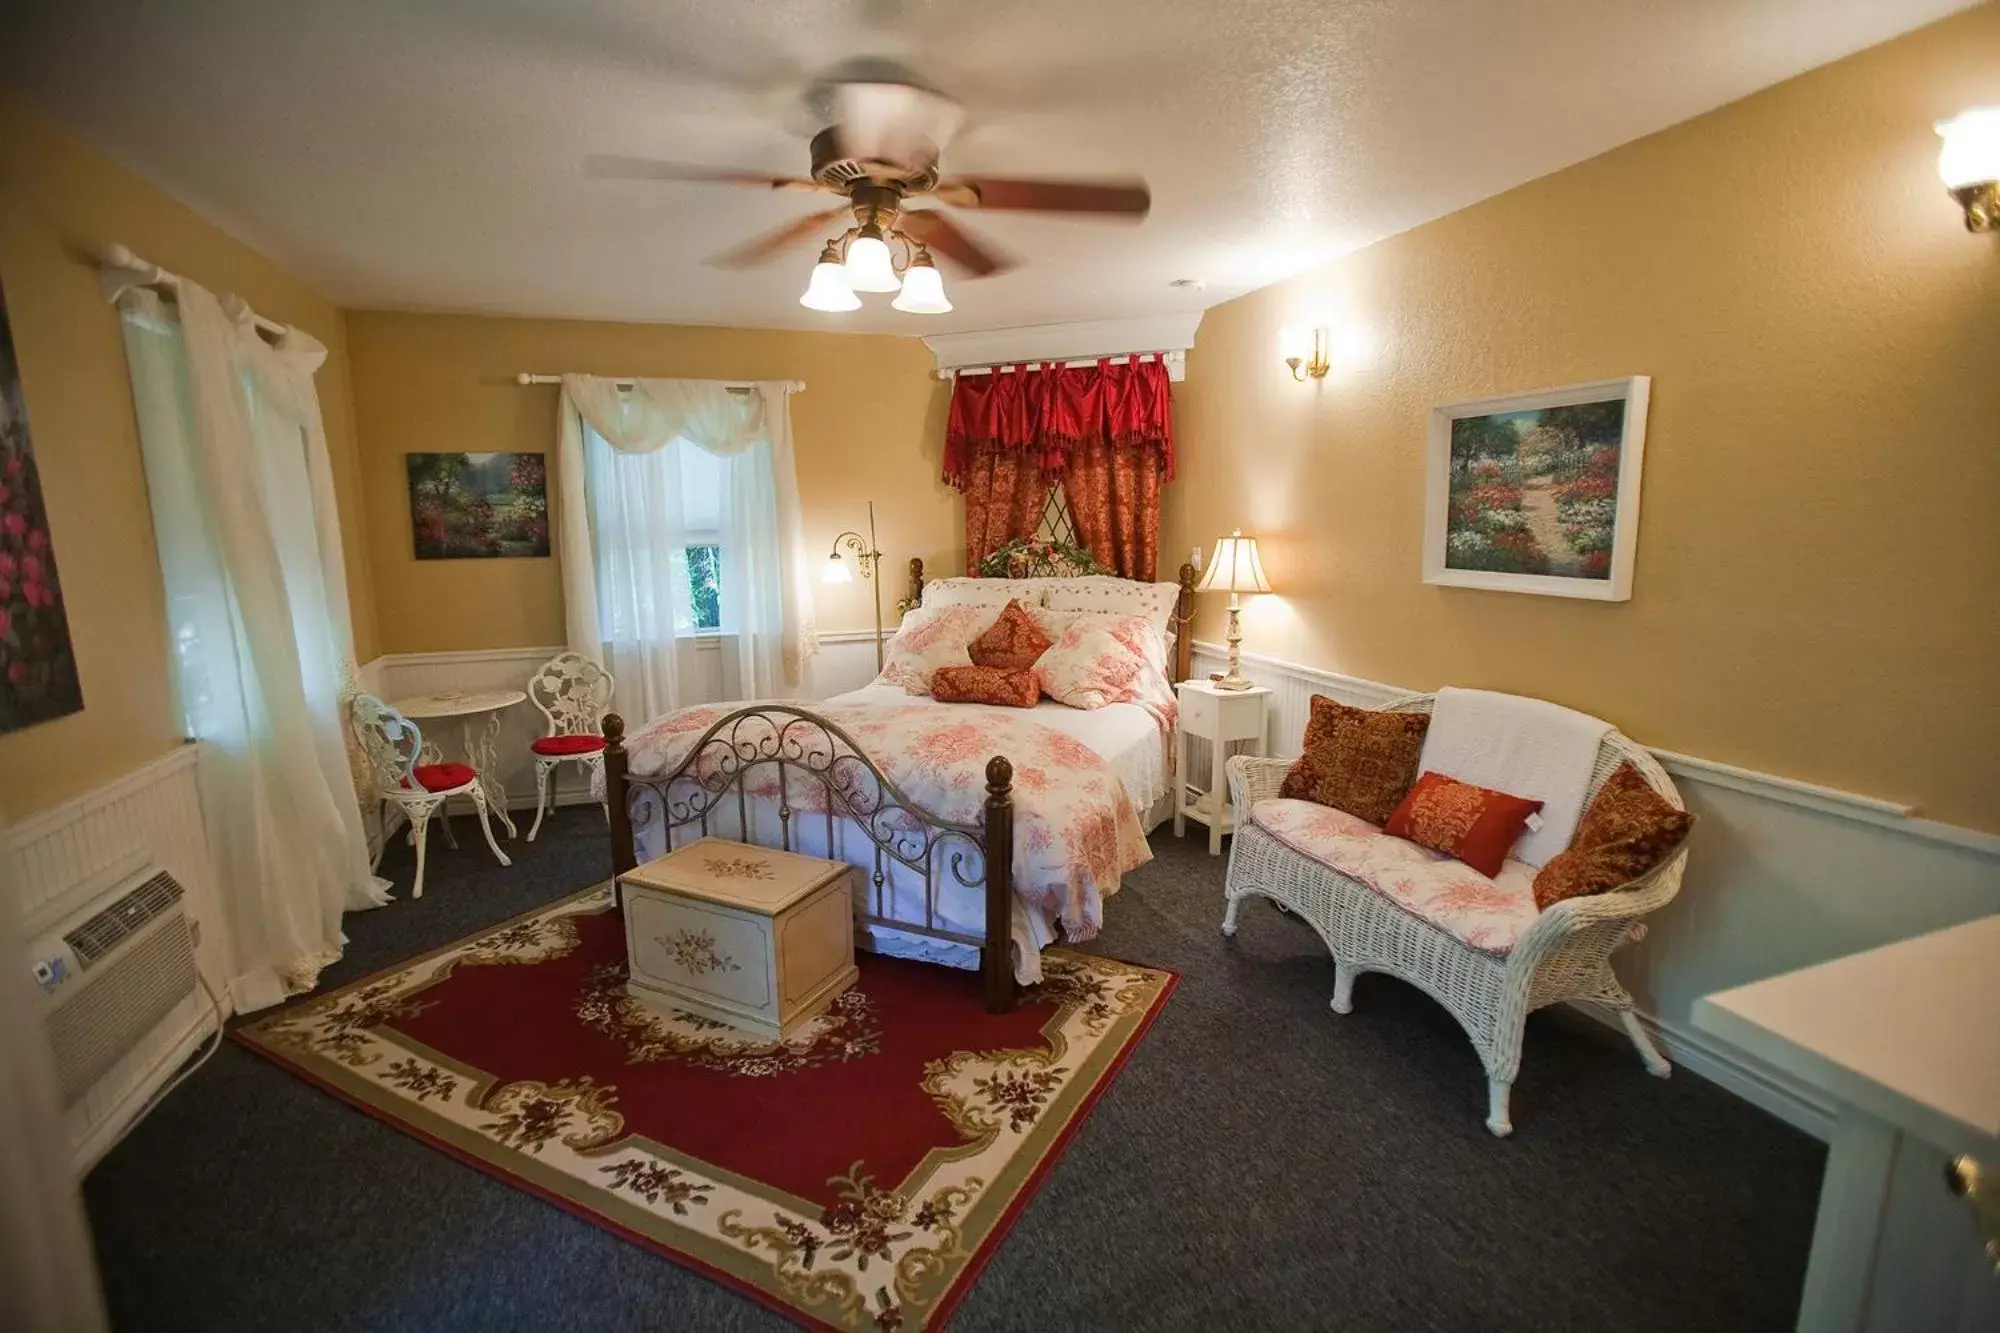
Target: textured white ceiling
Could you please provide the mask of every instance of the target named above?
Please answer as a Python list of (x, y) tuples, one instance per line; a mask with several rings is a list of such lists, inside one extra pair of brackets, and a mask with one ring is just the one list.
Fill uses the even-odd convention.
[[(1960, 0), (1033, 0), (1011, 4), (917, 0), (346, 0), (9, 0), (0, 16), (0, 74), (61, 120), (348, 306), (472, 310), (645, 321), (936, 333), (1203, 307), (1458, 208), (1968, 6)], [(809, 73), (858, 55), (899, 55), (965, 104), (972, 120), (945, 156), (946, 170), (1024, 175), (1142, 174), (1154, 188), (1154, 212), (1142, 226), (1007, 215), (958, 215), (1027, 263), (998, 279), (949, 282), (957, 312), (941, 319), (899, 315), (879, 297), (852, 316), (815, 315), (794, 304), (814, 256), (809, 246), (749, 274), (705, 267), (702, 257), (821, 206), (825, 196), (583, 178), (586, 154), (634, 154), (802, 173), (811, 121), (796, 103)]]

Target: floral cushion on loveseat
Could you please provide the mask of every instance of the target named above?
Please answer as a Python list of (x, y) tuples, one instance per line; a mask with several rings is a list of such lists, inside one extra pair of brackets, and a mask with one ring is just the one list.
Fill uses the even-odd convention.
[(1496, 957), (1505, 957), (1539, 914), (1533, 892), (1534, 868), (1513, 859), (1506, 860), (1497, 876), (1490, 879), (1465, 864), (1386, 833), (1357, 816), (1306, 800), (1275, 798), (1257, 802), (1251, 809), (1251, 820), (1292, 849), (1362, 883), (1466, 945)]

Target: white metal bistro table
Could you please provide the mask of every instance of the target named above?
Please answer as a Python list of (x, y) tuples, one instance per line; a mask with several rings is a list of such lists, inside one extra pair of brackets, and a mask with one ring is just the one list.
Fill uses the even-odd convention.
[(420, 721), (457, 719), (460, 723), (461, 735), (466, 761), (473, 766), (493, 812), (507, 828), (510, 839), (519, 835), (508, 811), (506, 793), (496, 774), (498, 762), (496, 743), (502, 727), (502, 712), (527, 700), (526, 693), (517, 689), (489, 689), (485, 690), (448, 690), (396, 700), (392, 706), (409, 718)]

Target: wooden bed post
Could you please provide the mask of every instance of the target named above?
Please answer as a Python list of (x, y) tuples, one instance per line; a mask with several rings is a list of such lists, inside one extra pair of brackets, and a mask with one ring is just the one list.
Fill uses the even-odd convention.
[(1011, 956), (1011, 927), (1014, 894), (1012, 868), (1014, 810), (1011, 792), (1012, 765), (1004, 756), (994, 756), (986, 766), (987, 794), (985, 805), (986, 924), (981, 958), (987, 1012), (996, 1014), (1011, 1011), (1015, 1001), (1015, 984)]
[(908, 601), (913, 605), (920, 605), (925, 584), (924, 563), (921, 557), (912, 557), (909, 562), (908, 571), (909, 582)]
[(628, 800), (627, 779), (628, 757), (623, 745), (625, 726), (623, 719), (617, 713), (607, 713), (602, 722), (602, 734), (606, 743), (603, 758), (612, 846), (614, 876), (635, 869), (637, 861)]
[(1192, 662), (1192, 624), (1194, 613), (1194, 592), (1199, 573), (1193, 562), (1182, 563), (1178, 572), (1179, 591), (1174, 613), (1176, 628), (1173, 683), (1177, 684), (1190, 676)]

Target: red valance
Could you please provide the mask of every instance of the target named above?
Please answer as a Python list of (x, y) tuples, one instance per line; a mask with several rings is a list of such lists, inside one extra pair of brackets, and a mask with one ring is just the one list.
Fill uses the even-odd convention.
[(1056, 366), (1032, 370), (1017, 366), (984, 375), (957, 377), (951, 403), (945, 452), (944, 481), (964, 490), (971, 458), (988, 446), (1014, 450), (1032, 458), (1039, 473), (1050, 481), (1064, 475), (1072, 449), (1101, 440), (1120, 447), (1137, 446), (1159, 450), (1166, 480), (1172, 480), (1174, 465), (1169, 377), (1162, 361), (1133, 359), (1116, 365), (1107, 358), (1083, 367)]

